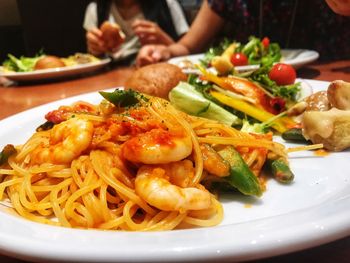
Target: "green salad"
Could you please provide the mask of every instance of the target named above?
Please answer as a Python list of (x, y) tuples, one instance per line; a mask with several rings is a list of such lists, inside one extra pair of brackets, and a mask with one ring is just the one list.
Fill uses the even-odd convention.
[(213, 66), (220, 74), (224, 74), (230, 71), (236, 66), (259, 65), (266, 66), (270, 66), (275, 63), (280, 61), (282, 57), (281, 50), (279, 44), (270, 42), (269, 38), (266, 37), (262, 39), (253, 36), (252, 35), (247, 43), (242, 43), (235, 41), (231, 41), (228, 39), (224, 39), (219, 45), (212, 47), (205, 53), (204, 58), (200, 61), (203, 67), (208, 67)]
[(40, 52), (33, 57), (28, 57), (22, 56), (18, 58), (11, 54), (8, 54), (8, 59), (5, 60), (2, 65), (3, 67), (6, 71), (23, 72), (29, 72), (34, 70), (34, 67), (37, 61), (45, 55), (43, 52)]

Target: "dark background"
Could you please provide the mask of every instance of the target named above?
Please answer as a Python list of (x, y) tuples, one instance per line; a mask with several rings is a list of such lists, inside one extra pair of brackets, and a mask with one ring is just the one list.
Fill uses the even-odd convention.
[[(83, 25), (85, 9), (89, 1), (85, 0), (17, 0), (17, 5), (20, 21), (19, 25), (0, 25), (0, 62), (6, 58), (8, 53), (18, 56), (24, 55), (28, 56), (32, 56), (42, 49), (45, 53), (60, 56), (67, 56), (73, 53), (86, 51), (85, 32)], [(0, 11), (5, 13), (5, 10)]]
[[(84, 16), (86, 7), (92, 0), (2, 0), (2, 6), (3, 10), (0, 10), (0, 16), (5, 14), (8, 17), (13, 18), (19, 16), (19, 22), (7, 24), (0, 24), (0, 63), (7, 58), (7, 54), (10, 53), (18, 57), (23, 55), (26, 56), (33, 56), (42, 49), (47, 54), (59, 56), (66, 56), (71, 55), (77, 52), (86, 52), (85, 31), (83, 27)], [(183, 7), (188, 20), (191, 21), (197, 12), (202, 0), (179, 0)], [(6, 3), (12, 5), (11, 9)]]

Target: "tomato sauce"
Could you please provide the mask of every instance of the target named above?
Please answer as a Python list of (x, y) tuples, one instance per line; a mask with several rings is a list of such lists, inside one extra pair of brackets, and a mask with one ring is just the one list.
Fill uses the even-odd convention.
[(162, 145), (166, 145), (172, 147), (176, 146), (175, 145), (175, 143), (173, 141), (174, 136), (169, 132), (164, 130), (159, 129), (157, 130), (152, 130), (150, 134), (153, 142), (156, 144)]
[(330, 153), (324, 149), (317, 149), (319, 150), (315, 150), (314, 153), (315, 156), (319, 156), (321, 157), (328, 156)]

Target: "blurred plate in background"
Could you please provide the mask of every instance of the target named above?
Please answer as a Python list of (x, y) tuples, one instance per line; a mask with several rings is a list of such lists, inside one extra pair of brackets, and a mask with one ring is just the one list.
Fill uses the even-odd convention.
[(57, 68), (45, 69), (41, 70), (37, 70), (29, 72), (6, 72), (2, 71), (2, 67), (0, 67), (0, 77), (2, 76), (14, 81), (29, 81), (47, 79), (52, 79), (71, 76), (81, 74), (95, 71), (105, 66), (112, 61), (109, 57), (98, 61), (82, 64)]
[[(281, 62), (292, 65), (296, 69), (297, 69), (318, 59), (319, 53), (315, 51), (311, 50), (301, 49), (282, 49), (282, 60)], [(198, 74), (198, 70), (193, 68), (186, 67), (186, 65), (190, 65), (199, 64), (200, 60), (204, 58), (204, 54), (197, 54), (193, 55), (184, 56), (176, 57), (172, 58), (167, 62), (181, 67), (186, 74), (195, 73), (193, 74)], [(253, 70), (259, 68), (259, 65), (249, 65), (245, 66), (239, 66), (234, 68), (239, 72), (241, 72)]]

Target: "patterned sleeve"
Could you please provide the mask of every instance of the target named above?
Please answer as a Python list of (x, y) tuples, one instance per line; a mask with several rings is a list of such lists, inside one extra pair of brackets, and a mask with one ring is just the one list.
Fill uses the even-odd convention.
[(236, 19), (239, 17), (244, 17), (247, 9), (247, 6), (246, 1), (242, 0), (207, 0), (210, 7), (213, 11), (224, 19), (227, 19), (232, 20), (232, 18)]

